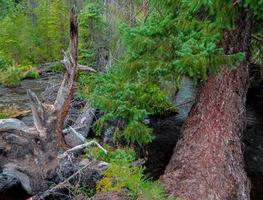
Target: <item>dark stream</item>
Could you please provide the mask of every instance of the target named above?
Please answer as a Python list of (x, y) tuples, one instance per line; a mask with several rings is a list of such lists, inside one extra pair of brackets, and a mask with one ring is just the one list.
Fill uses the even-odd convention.
[(248, 93), (247, 98), (247, 128), (243, 135), (244, 149), (244, 154), (246, 166), (247, 173), (251, 181), (251, 200), (263, 200), (263, 84), (261, 87), (251, 88)]

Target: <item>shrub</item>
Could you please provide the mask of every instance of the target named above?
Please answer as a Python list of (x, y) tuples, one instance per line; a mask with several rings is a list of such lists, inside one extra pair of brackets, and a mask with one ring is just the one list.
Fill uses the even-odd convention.
[(154, 82), (148, 82), (140, 79), (140, 77), (129, 77), (129, 74), (123, 75), (125, 73), (120, 66), (111, 70), (106, 74), (97, 74), (86, 76), (82, 75), (79, 79), (81, 91), (78, 92), (80, 97), (89, 98), (94, 107), (102, 111), (104, 115), (94, 124), (93, 129), (97, 134), (101, 134), (101, 133), (106, 123), (110, 121), (115, 121), (119, 122), (114, 134), (114, 139), (120, 139), (124, 138), (128, 143), (135, 143), (142, 144), (151, 142), (152, 138), (151, 134), (152, 130), (145, 123), (145, 119), (148, 115), (155, 114), (162, 114), (166, 112), (170, 112), (175, 110), (172, 105), (171, 100), (166, 92), (162, 90), (158, 84)]
[(13, 67), (8, 67), (7, 70), (1, 71), (0, 78), (0, 83), (5, 86), (9, 87), (13, 87), (18, 86), (23, 78), (23, 74), (21, 70), (17, 68), (12, 66)]
[(33, 70), (34, 71), (28, 71), (24, 77), (24, 78), (35, 79), (39, 79), (40, 77), (39, 73), (38, 72)]
[(168, 199), (172, 200), (172, 198), (169, 198), (165, 195), (163, 187), (160, 183), (151, 181), (146, 178), (144, 174), (144, 168), (140, 166), (135, 166), (131, 164), (136, 160), (136, 155), (134, 150), (126, 148), (127, 149), (119, 149), (112, 151), (112, 150), (106, 155), (103, 151), (98, 148), (93, 148), (93, 150), (85, 150), (88, 155), (92, 151), (94, 156), (98, 159), (109, 163), (108, 169), (103, 173), (103, 178), (97, 182), (97, 192), (106, 192), (118, 190), (126, 187), (127, 194), (131, 199), (154, 200), (164, 200)]
[(54, 64), (56, 65), (52, 65), (48, 67), (48, 71), (50, 71), (54, 73), (60, 73), (64, 71), (64, 67), (63, 64)]
[(23, 79), (39, 79), (40, 77), (39, 72), (35, 69), (37, 68), (34, 68), (30, 65), (21, 65), (17, 67), (19, 68), (18, 69), (22, 71), (23, 73)]
[(97, 190), (89, 188), (82, 186), (84, 187), (78, 187), (73, 189), (73, 192), (74, 196), (82, 195), (88, 198), (90, 198), (95, 195), (96, 191)]

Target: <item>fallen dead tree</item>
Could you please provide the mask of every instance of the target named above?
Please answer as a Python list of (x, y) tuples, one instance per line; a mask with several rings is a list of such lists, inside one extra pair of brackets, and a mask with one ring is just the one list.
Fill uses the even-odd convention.
[(95, 109), (92, 108), (89, 102), (87, 102), (84, 107), (82, 112), (78, 117), (73, 125), (63, 130), (63, 134), (65, 135), (65, 139), (67, 142), (69, 146), (73, 147), (84, 143), (85, 139), (88, 135), (91, 126), (95, 116)]
[[(59, 88), (54, 104), (40, 102), (36, 94), (29, 90), (28, 95), (30, 101), (32, 113), (34, 121), (34, 127), (28, 127), (22, 122), (16, 119), (12, 119), (0, 120), (0, 165), (1, 169), (0, 174), (6, 177), (6, 181), (1, 179), (0, 190), (2, 196), (8, 190), (7, 186), (11, 187), (19, 181), (27, 193), (31, 195), (36, 195), (47, 190), (53, 182), (58, 183), (80, 170), (78, 165), (81, 161), (76, 157), (65, 157), (61, 158), (61, 156), (68, 146), (63, 133), (64, 122), (72, 99), (74, 87), (74, 81), (78, 67), (77, 61), (78, 29), (76, 15), (73, 8), (70, 13), (70, 39), (69, 54), (65, 53), (63, 62), (65, 69), (64, 78)], [(95, 170), (93, 166), (89, 165), (84, 169)], [(83, 123), (87, 121), (79, 120)], [(91, 123), (89, 119), (88, 123)]]

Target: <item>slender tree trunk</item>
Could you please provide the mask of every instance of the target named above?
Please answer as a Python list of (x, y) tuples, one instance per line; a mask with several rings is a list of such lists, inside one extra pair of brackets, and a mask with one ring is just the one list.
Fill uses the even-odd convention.
[(148, 0), (143, 0), (142, 5), (142, 12), (144, 17), (146, 17), (148, 14)]
[[(250, 184), (244, 168), (243, 154), (242, 150), (241, 137), (242, 132), (245, 127), (245, 108), (246, 94), (248, 86), (248, 54), (246, 60), (238, 64), (235, 70), (231, 70), (225, 66), (220, 74), (216, 75), (210, 75), (205, 85), (200, 88), (198, 95), (196, 104), (194, 105), (182, 131), (183, 136), (174, 149), (174, 153), (170, 161), (162, 178), (167, 192), (171, 195), (184, 200), (213, 200), (217, 199), (224, 200), (245, 200), (250, 199)], [(231, 31), (224, 31), (224, 46), (226, 54), (241, 52), (247, 53), (250, 35), (250, 24), (245, 13), (242, 13), (235, 22), (235, 28)]]
[(129, 23), (130, 27), (132, 27), (136, 24), (136, 20), (135, 16), (136, 18), (135, 13), (135, 4), (134, 0), (129, 0), (129, 10), (130, 8), (129, 12), (129, 16), (130, 14), (129, 19)]

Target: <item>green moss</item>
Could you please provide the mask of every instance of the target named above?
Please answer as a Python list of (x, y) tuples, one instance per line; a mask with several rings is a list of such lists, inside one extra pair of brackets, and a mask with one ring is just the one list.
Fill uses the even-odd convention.
[(8, 116), (4, 113), (0, 112), (0, 119), (6, 119), (7, 117)]

